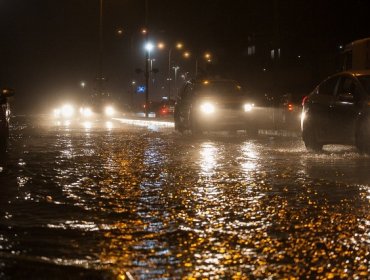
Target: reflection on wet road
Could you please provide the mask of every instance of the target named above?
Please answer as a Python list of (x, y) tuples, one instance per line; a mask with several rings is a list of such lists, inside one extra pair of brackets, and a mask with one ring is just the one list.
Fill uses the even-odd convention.
[(31, 276), (36, 279), (61, 279), (67, 274), (73, 279), (85, 278), (90, 279), (266, 279), (296, 278), (319, 279), (368, 279), (370, 272), (370, 157), (358, 155), (353, 147), (329, 146), (322, 155), (307, 154), (300, 139), (262, 136), (250, 139), (245, 135), (208, 134), (198, 137), (174, 133), (172, 128), (150, 129), (111, 122), (71, 123), (47, 124), (18, 119), (18, 126), (14, 127), (8, 159), (2, 164), (0, 177), (0, 278), (11, 279)]

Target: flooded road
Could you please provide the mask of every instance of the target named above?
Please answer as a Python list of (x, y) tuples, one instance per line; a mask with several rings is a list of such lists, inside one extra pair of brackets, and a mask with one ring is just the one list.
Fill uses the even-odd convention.
[(300, 138), (260, 136), (251, 138), (244, 134), (229, 135), (221, 133), (207, 134), (197, 137), (175, 133), (172, 127), (137, 127), (116, 121), (83, 123), (53, 123), (41, 118), (26, 119), (17, 117), (13, 122), (11, 143), (7, 159), (3, 159), (0, 175), (0, 279), (255, 279), (279, 279), (283, 278), (316, 279), (370, 279), (370, 157), (358, 154), (354, 148), (346, 146), (327, 146), (321, 155), (307, 153)]

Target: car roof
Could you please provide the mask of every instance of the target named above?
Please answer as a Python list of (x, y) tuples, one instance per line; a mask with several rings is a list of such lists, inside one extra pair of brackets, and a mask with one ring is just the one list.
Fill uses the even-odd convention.
[(198, 84), (213, 83), (229, 83), (238, 84), (238, 82), (234, 80), (230, 79), (202, 79), (200, 80), (196, 80), (197, 85)]
[(347, 75), (357, 76), (355, 77), (360, 76), (365, 76), (363, 75), (367, 76), (370, 75), (370, 70), (366, 69), (362, 70), (351, 70), (338, 73), (335, 75), (349, 74)]

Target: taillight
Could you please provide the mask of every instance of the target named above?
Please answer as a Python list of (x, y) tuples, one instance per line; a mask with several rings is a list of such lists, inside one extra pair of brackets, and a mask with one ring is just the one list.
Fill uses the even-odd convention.
[(302, 105), (303, 107), (308, 98), (308, 96), (305, 96), (302, 101)]
[(293, 111), (293, 104), (289, 103), (288, 106), (288, 111)]

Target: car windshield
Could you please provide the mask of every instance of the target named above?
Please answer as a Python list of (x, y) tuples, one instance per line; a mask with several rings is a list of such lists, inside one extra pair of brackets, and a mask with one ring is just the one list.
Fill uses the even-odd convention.
[(203, 81), (202, 83), (198, 84), (195, 88), (198, 93), (202, 95), (230, 96), (243, 95), (243, 93), (242, 89), (236, 82), (226, 81)]
[(366, 92), (370, 95), (370, 76), (368, 75), (366, 76), (359, 76), (358, 79), (363, 86)]

